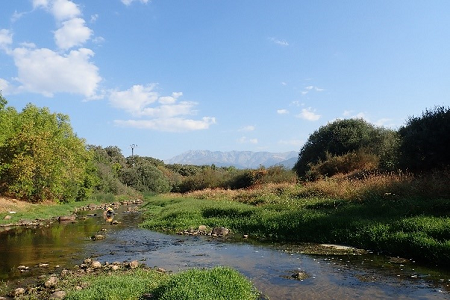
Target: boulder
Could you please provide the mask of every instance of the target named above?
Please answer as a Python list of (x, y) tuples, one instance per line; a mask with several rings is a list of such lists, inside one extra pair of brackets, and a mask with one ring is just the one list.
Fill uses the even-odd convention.
[(228, 235), (230, 231), (228, 231), (230, 230), (224, 227), (215, 227), (212, 231), (212, 235), (217, 236), (224, 236)]
[(64, 291), (55, 291), (54, 293), (50, 295), (49, 299), (64, 299), (66, 296), (66, 292)]
[(51, 288), (55, 287), (59, 280), (56, 276), (51, 276), (44, 284), (45, 287), (47, 288)]

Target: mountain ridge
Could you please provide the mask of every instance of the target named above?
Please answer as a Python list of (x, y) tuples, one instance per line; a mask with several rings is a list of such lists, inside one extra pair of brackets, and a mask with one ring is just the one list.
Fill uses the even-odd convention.
[(276, 153), (263, 151), (259, 152), (249, 151), (227, 151), (225, 152), (221, 151), (199, 150), (189, 150), (170, 159), (163, 161), (168, 164), (179, 164), (202, 165), (211, 165), (213, 164), (219, 167), (226, 167), (233, 166), (240, 169), (252, 168), (251, 169), (259, 168), (260, 166), (269, 167), (277, 165), (282, 165), (287, 168), (292, 168), (297, 160), (298, 152), (294, 151)]

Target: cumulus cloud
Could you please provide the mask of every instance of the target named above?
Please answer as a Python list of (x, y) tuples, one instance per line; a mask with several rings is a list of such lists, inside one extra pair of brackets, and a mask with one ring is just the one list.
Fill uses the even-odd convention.
[(256, 144), (258, 143), (258, 139), (254, 138), (248, 138), (244, 136), (238, 139), (239, 144), (240, 143), (245, 144), (251, 143), (249, 144)]
[(199, 130), (208, 129), (211, 124), (215, 124), (216, 122), (215, 118), (211, 117), (204, 117), (200, 120), (196, 120), (180, 118), (169, 118), (146, 120), (115, 120), (114, 123), (119, 126), (154, 130), (158, 131), (173, 132), (181, 132)]
[(57, 46), (61, 49), (65, 50), (71, 48), (75, 46), (80, 46), (84, 43), (90, 38), (92, 34), (92, 30), (85, 26), (85, 21), (80, 18), (74, 18), (69, 20), (62, 23), (62, 27), (57, 30), (54, 35), (55, 41)]
[(308, 108), (306, 109), (302, 109), (301, 113), (296, 116), (299, 118), (301, 118), (310, 121), (315, 121), (319, 120), (321, 116), (315, 113), (313, 109), (312, 108)]
[(146, 0), (121, 0), (121, 1), (124, 5), (128, 6), (132, 4), (132, 2), (136, 2), (136, 1), (141, 3), (146, 4), (150, 1)]
[(64, 55), (59, 54), (49, 49), (43, 48), (38, 49), (23, 47), (12, 50), (12, 54), (16, 66), (18, 70), (18, 77), (15, 79), (22, 84), (17, 90), (22, 91), (39, 93), (51, 98), (55, 92), (66, 92), (84, 95), (85, 97), (90, 98), (96, 97), (96, 91), (101, 78), (98, 73), (98, 68), (90, 62), (90, 58), (95, 54), (92, 50), (84, 48), (73, 50)]
[(278, 111), (277, 109), (277, 114), (287, 114), (290, 112), (286, 109), (279, 109)]
[(124, 91), (112, 91), (109, 96), (110, 104), (114, 107), (125, 111), (137, 118), (147, 118), (144, 120), (116, 120), (115, 124), (121, 126), (132, 127), (174, 132), (207, 129), (211, 124), (215, 124), (216, 120), (212, 117), (204, 117), (199, 120), (188, 119), (186, 116), (196, 115), (197, 111), (194, 108), (198, 103), (190, 101), (178, 101), (183, 94), (180, 92), (175, 92), (170, 96), (161, 96), (156, 90), (156, 84), (150, 84), (145, 86), (141, 85), (135, 85), (129, 89)]
[(51, 12), (56, 19), (60, 21), (71, 19), (81, 15), (81, 12), (77, 5), (73, 2), (69, 0), (54, 0), (49, 2), (51, 2), (51, 9), (50, 7)]

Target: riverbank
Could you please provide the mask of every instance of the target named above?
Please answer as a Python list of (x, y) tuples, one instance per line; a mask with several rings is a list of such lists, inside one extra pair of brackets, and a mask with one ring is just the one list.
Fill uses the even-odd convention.
[(129, 200), (128, 198), (118, 197), (93, 198), (87, 201), (84, 201), (58, 204), (50, 201), (38, 203), (31, 203), (12, 198), (0, 197), (0, 231), (10, 229), (19, 226), (44, 226), (61, 218), (64, 220), (74, 220), (78, 211), (89, 210), (102, 209), (108, 206), (116, 207), (122, 205), (137, 204), (141, 204), (143, 200), (139, 199)]
[(159, 267), (151, 268), (137, 261), (125, 262), (103, 263), (89, 258), (84, 260), (80, 265), (76, 265), (72, 270), (64, 269), (60, 273), (41, 276), (35, 285), (16, 288), (0, 299), (6, 299), (10, 297), (16, 299), (86, 299), (164, 299), (168, 300), (187, 299), (221, 299), (252, 300), (261, 299), (258, 292), (249, 280), (231, 268), (225, 267), (217, 267), (206, 270), (193, 269), (175, 274), (170, 273)]
[(205, 226), (208, 231), (216, 227), (226, 227), (238, 238), (246, 237), (255, 239), (282, 242), (333, 244), (347, 245), (393, 256), (398, 256), (428, 265), (444, 267), (450, 266), (450, 199), (442, 197), (425, 198), (419, 197), (402, 197), (401, 194), (385, 192), (366, 196), (360, 199), (348, 199), (337, 197), (328, 197), (316, 186), (315, 190), (298, 185), (264, 185), (256, 189), (234, 191), (224, 190), (206, 190), (188, 194), (173, 194), (154, 196), (146, 200), (143, 227), (150, 229), (174, 233), (196, 230), (200, 226)]

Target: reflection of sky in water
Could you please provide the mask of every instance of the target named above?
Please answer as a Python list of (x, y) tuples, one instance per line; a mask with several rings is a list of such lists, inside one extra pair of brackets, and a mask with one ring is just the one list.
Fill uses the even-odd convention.
[[(250, 279), (259, 290), (272, 299), (384, 299), (388, 298), (403, 299), (447, 299), (450, 293), (439, 291), (445, 288), (445, 283), (433, 288), (427, 281), (427, 270), (423, 270), (421, 275), (414, 265), (391, 264), (384, 258), (380, 263), (380, 256), (369, 255), (363, 256), (310, 256), (282, 251), (274, 247), (255, 245), (244, 243), (226, 243), (206, 237), (194, 237), (167, 235), (135, 227), (138, 214), (118, 212), (114, 219), (119, 221), (120, 225), (112, 225), (104, 221), (100, 212), (97, 217), (92, 217), (74, 224), (57, 224), (52, 228), (44, 228), (24, 230), (21, 234), (1, 233), (0, 256), (8, 259), (0, 261), (0, 270), (3, 278), (21, 275), (16, 269), (18, 265), (32, 266), (42, 262), (53, 265), (70, 266), (86, 257), (95, 257), (102, 262), (125, 261), (138, 260), (152, 267), (156, 266), (175, 272), (189, 268), (208, 268), (220, 265), (233, 267)], [(302, 281), (290, 278), (294, 273), (300, 271), (306, 272), (310, 277)], [(98, 241), (91, 241), (89, 237), (97, 233), (104, 234), (107, 239)], [(450, 277), (440, 273), (446, 282)], [(410, 277), (419, 274), (416, 279)]]

